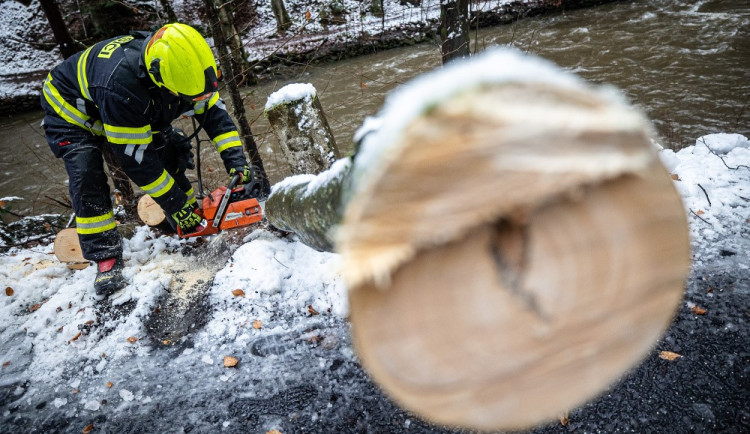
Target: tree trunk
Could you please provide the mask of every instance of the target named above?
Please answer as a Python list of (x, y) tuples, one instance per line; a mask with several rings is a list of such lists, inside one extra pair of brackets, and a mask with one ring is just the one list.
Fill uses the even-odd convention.
[(328, 169), (334, 161), (341, 157), (316, 91), (312, 85), (295, 83), (283, 87), (270, 96), (265, 111), (272, 129), (277, 137), (282, 152), (292, 174), (316, 174)]
[(220, 0), (212, 0), (216, 11), (222, 33), (223, 33), (222, 41), (226, 43), (229, 52), (235, 78), (238, 86), (253, 84), (258, 83), (251, 71), (240, 35), (235, 26), (231, 6), (231, 2), (223, 2)]
[(448, 62), (457, 58), (466, 57), (470, 56), (469, 37), (469, 17), (468, 0), (444, 0), (445, 2), (441, 2), (441, 22), (439, 31), (442, 43), (441, 47), (442, 59), (442, 64), (447, 64)]
[[(323, 188), (330, 176), (294, 177), (284, 181), (282, 190), (296, 193), (284, 205), (304, 221), (308, 211), (324, 204), (343, 210), (343, 220), (327, 219), (328, 225), (292, 225), (304, 241), (308, 231), (324, 231), (342, 257), (342, 270), (349, 292), (353, 340), (362, 364), (387, 393), (408, 409), (437, 423), (483, 430), (503, 430), (527, 427), (549, 420), (597, 395), (647, 354), (669, 324), (681, 297), (690, 257), (686, 218), (679, 198), (651, 143), (652, 127), (642, 115), (607, 92), (590, 88), (549, 64), (508, 51), (490, 53), (468, 64), (456, 63), (391, 95), (379, 117), (381, 128), (366, 135), (350, 169), (331, 179), (341, 188)], [(266, 206), (269, 222), (284, 211)]]
[(173, 8), (171, 3), (170, 0), (159, 0), (159, 2), (162, 8), (167, 15), (168, 23), (173, 23), (178, 21), (178, 19)]
[(204, 0), (204, 4), (210, 21), (211, 27), (219, 57), (225, 59), (221, 66), (224, 71), (224, 75), (227, 87), (229, 91), (232, 103), (234, 115), (244, 147), (250, 158), (250, 164), (256, 167), (255, 173), (263, 182), (263, 191), (266, 195), (270, 193), (270, 186), (267, 175), (247, 118), (241, 95), (240, 96), (236, 75), (232, 63), (229, 59), (229, 50), (225, 42), (225, 38), (221, 28), (213, 0)]
[(283, 0), (271, 0), (271, 4), (273, 13), (276, 19), (277, 25), (277, 30), (279, 33), (283, 33), (291, 27), (291, 20), (286, 10)]
[(54, 36), (59, 45), (63, 58), (67, 58), (85, 48), (82, 44), (76, 41), (71, 37), (55, 0), (40, 0), (41, 6), (48, 20)]

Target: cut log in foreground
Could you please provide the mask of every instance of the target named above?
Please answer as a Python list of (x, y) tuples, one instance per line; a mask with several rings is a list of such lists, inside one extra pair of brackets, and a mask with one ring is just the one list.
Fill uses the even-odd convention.
[[(365, 137), (345, 185), (343, 219), (337, 230), (336, 243), (349, 293), (354, 344), (364, 366), (392, 397), (407, 408), (435, 422), (488, 430), (522, 428), (552, 419), (594, 397), (645, 356), (669, 324), (681, 298), (690, 257), (686, 218), (678, 196), (651, 143), (651, 127), (643, 116), (610, 93), (594, 89), (549, 64), (509, 51), (499, 51), (468, 62), (460, 62), (411, 84), (389, 98), (380, 118), (383, 127)], [(340, 201), (321, 193), (316, 204)]]

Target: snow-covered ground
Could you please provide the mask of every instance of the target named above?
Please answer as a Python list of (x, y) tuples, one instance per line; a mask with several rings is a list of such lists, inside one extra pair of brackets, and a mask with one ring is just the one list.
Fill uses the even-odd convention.
[[(188, 404), (200, 398), (224, 406), (227, 399), (276, 399), (288, 385), (357, 361), (348, 340), (345, 322), (348, 310), (345, 290), (338, 272), (338, 255), (317, 252), (290, 238), (259, 228), (230, 244), (231, 257), (213, 253), (209, 246), (157, 235), (148, 227), (139, 227), (133, 237), (125, 242), (125, 274), (131, 283), (108, 303), (96, 299), (92, 285), (95, 268), (73, 271), (55, 259), (51, 245), (28, 249), (14, 249), (0, 256), (0, 280), (4, 293), (0, 294), (0, 414), (5, 423), (14, 425), (42, 413), (60, 429), (62, 421), (72, 421), (71, 429), (84, 429), (87, 420), (105, 423), (101, 415), (110, 415), (110, 422), (123, 412), (139, 417), (179, 405), (179, 396)], [(750, 265), (750, 140), (738, 134), (713, 134), (699, 138), (694, 145), (677, 152), (662, 150), (660, 155), (682, 197), (689, 217), (695, 267), (710, 267), (738, 276), (748, 276)], [(186, 300), (200, 298), (204, 290), (207, 323), (196, 332), (185, 334), (175, 341), (159, 341), (159, 335), (149, 331), (149, 322), (160, 315), (160, 302), (167, 293)], [(235, 413), (219, 407), (214, 419), (203, 424), (188, 420), (173, 422), (175, 427), (229, 427), (242, 422)], [(254, 423), (268, 429), (282, 428), (282, 421), (271, 412)], [(321, 405), (332, 417), (346, 401)], [(223, 367), (225, 355), (240, 359), (238, 366)], [(324, 386), (330, 391), (347, 385), (333, 382)], [(334, 422), (321, 419), (314, 422), (322, 429)], [(695, 304), (688, 293), (684, 301), (687, 307)]]

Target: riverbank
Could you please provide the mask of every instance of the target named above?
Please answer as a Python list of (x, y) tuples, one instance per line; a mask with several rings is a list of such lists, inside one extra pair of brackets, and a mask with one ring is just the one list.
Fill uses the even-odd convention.
[[(286, 0), (286, 4), (292, 20), (292, 27), (282, 34), (276, 33), (275, 22), (269, 2), (260, 2), (251, 23), (237, 23), (238, 27), (247, 29), (243, 38), (254, 73), (261, 82), (288, 76), (310, 64), (334, 61), (399, 47), (437, 40), (437, 30), (440, 13), (440, 0), (425, 0), (418, 2), (383, 0), (383, 17), (376, 16), (358, 1), (350, 0), (339, 1), (344, 10), (336, 20), (324, 19), (322, 2), (318, 0)], [(18, 2), (6, 2), (0, 24), (0, 58), (5, 60), (0, 65), (0, 116), (10, 116), (20, 112), (38, 109), (42, 82), (48, 71), (62, 60), (44, 15), (35, 1), (28, 6)], [(610, 3), (616, 0), (484, 0), (472, 5), (472, 29), (496, 25), (509, 24), (521, 19)], [(174, 1), (179, 20), (196, 25), (201, 24), (196, 11), (198, 6), (188, 1)]]

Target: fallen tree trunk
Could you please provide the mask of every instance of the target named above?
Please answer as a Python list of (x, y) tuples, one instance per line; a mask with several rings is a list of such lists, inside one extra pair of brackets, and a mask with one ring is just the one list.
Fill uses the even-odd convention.
[[(284, 198), (288, 227), (306, 241), (315, 232), (335, 233), (335, 250), (341, 253), (344, 278), (349, 289), (353, 339), (363, 365), (396, 402), (435, 422), (487, 430), (523, 428), (552, 419), (595, 396), (646, 355), (670, 322), (681, 296), (690, 258), (686, 219), (682, 204), (651, 143), (652, 129), (646, 118), (611, 93), (595, 89), (547, 63), (509, 51), (499, 51), (468, 62), (458, 62), (405, 87), (388, 99), (380, 115), (381, 127), (366, 136), (350, 170), (335, 182), (344, 188), (325, 188), (327, 176), (290, 180), (271, 196), (296, 190), (295, 197)], [(343, 219), (331, 218), (328, 226), (303, 224), (308, 211), (324, 204), (343, 210)], [(276, 214), (282, 210), (267, 207), (268, 220), (281, 220)]]

